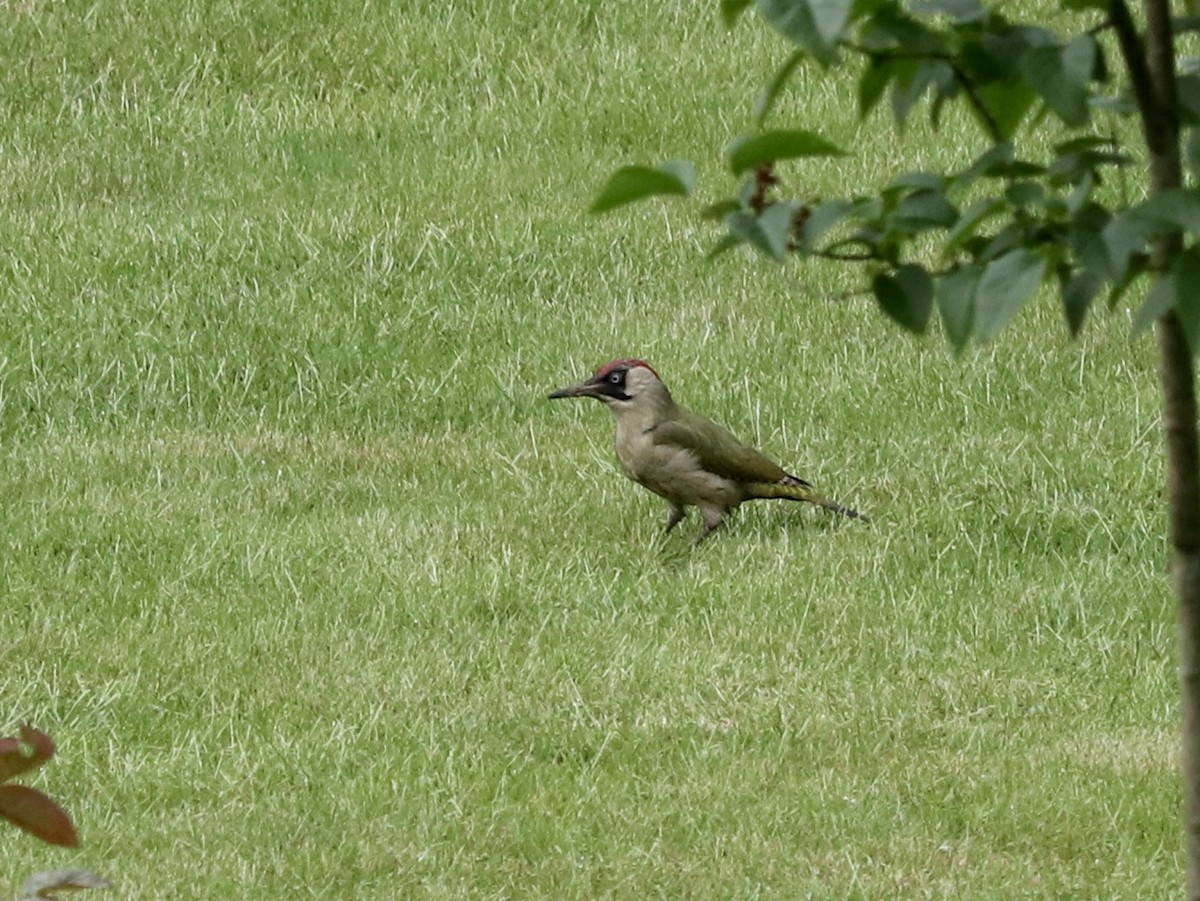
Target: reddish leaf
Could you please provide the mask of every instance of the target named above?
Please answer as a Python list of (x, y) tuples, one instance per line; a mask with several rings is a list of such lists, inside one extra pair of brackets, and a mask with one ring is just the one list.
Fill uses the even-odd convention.
[(55, 753), (55, 745), (51, 738), (41, 731), (23, 724), (20, 728), (21, 738), (6, 737), (0, 739), (0, 782), (5, 782), (17, 775), (39, 767)]
[(66, 812), (53, 800), (41, 792), (28, 786), (12, 784), (0, 786), (0, 815), (15, 825), (47, 843), (67, 847), (76, 847), (79, 843), (75, 828)]

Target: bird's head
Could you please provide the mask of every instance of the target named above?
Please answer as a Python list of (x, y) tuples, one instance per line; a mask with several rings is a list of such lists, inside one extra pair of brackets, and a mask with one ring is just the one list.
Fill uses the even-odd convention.
[(555, 391), (549, 395), (550, 399), (570, 397), (592, 397), (602, 401), (616, 411), (631, 408), (642, 403), (669, 398), (667, 391), (655, 370), (647, 363), (638, 359), (618, 359), (599, 367), (590, 379)]

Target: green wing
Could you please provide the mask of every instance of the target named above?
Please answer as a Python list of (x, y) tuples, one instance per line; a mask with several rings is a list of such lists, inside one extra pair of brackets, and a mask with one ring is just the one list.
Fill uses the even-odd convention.
[(704, 469), (726, 478), (741, 482), (777, 482), (791, 477), (780, 466), (753, 448), (742, 443), (726, 429), (681, 408), (677, 417), (661, 423), (653, 429), (652, 436), (655, 444), (681, 447), (695, 453)]

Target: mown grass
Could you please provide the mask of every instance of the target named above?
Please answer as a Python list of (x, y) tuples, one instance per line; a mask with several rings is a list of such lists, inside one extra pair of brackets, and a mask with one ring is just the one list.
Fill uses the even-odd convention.
[[(689, 208), (646, 206), (596, 221), (582, 212), (606, 173), (627, 162), (692, 156), (712, 198), (725, 188), (716, 156), (726, 136), (748, 126), (753, 94), (785, 49), (759, 26), (724, 32), (714, 11), (677, 4), (450, 3), (417, 8), (335, 3), (70, 4), (33, 1), (0, 6), (3, 39), (0, 236), (0, 508), (4, 515), (0, 654), (5, 717), (49, 730), (61, 753), (36, 779), (71, 808), (86, 844), (57, 852), (10, 831), (5, 838), (5, 886), (48, 866), (82, 864), (112, 877), (121, 898), (314, 897), (1167, 897), (1181, 884), (1173, 627), (1165, 569), (1161, 455), (1151, 345), (1127, 342), (1128, 315), (1100, 316), (1071, 344), (1050, 301), (1025, 312), (997, 344), (953, 359), (940, 343), (903, 337), (857, 292), (862, 273), (845, 267), (770, 267), (737, 255), (701, 262), (714, 236)], [(873, 521), (869, 527), (782, 505), (743, 508), (720, 537), (694, 549), (687, 525), (662, 539), (660, 505), (618, 475), (602, 409), (545, 403), (544, 394), (616, 354), (650, 358), (683, 402), (716, 417)], [(879, 185), (889, 169), (967, 157), (969, 125), (895, 141), (878, 122), (856, 128), (848, 79), (805, 69), (780, 112), (855, 148), (852, 160), (793, 168), (787, 176), (821, 195)]]

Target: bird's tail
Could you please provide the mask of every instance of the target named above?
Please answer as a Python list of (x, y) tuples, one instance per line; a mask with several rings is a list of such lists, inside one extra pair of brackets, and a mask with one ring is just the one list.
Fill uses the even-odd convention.
[(748, 486), (752, 497), (766, 499), (781, 499), (808, 502), (849, 518), (860, 518), (865, 522), (870, 521), (855, 509), (844, 506), (817, 493), (809, 483), (796, 477), (790, 476), (785, 479), (775, 483), (754, 483)]

